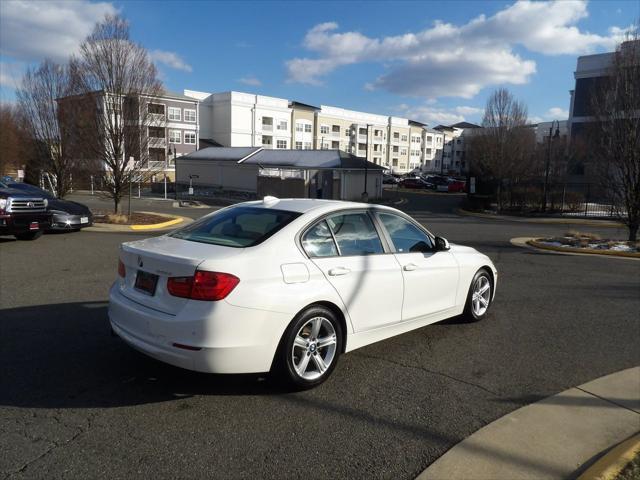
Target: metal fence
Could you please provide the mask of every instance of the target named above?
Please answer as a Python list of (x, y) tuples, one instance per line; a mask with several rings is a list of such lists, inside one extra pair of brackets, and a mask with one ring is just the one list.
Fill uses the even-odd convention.
[(473, 208), (484, 210), (499, 210), (504, 213), (523, 214), (535, 215), (540, 214), (574, 217), (608, 218), (617, 217), (619, 213), (603, 189), (596, 184), (581, 182), (550, 182), (547, 186), (545, 195), (545, 186), (543, 181), (523, 181), (519, 182), (499, 181), (486, 182), (476, 180), (476, 194), (469, 194), (469, 202)]

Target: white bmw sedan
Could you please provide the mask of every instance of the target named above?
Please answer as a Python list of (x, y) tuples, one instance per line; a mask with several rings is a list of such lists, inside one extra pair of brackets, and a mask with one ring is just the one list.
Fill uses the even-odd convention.
[(264, 201), (246, 202), (222, 209), (168, 235), (122, 244), (117, 279), (110, 291), (109, 319), (114, 332), (133, 347), (161, 361), (191, 370), (219, 373), (246, 373), (276, 371), (298, 387), (311, 387), (324, 381), (336, 366), (340, 354), (462, 313), (471, 320), (484, 318), (496, 292), (497, 272), (490, 259), (472, 248), (450, 244), (443, 238), (434, 236), (406, 214), (389, 207), (336, 201), (266, 197)]

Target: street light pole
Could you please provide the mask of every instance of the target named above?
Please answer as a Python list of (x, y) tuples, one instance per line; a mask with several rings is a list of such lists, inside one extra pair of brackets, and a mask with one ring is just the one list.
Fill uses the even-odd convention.
[[(553, 120), (549, 130), (548, 143), (546, 163), (545, 168), (545, 179), (543, 189), (543, 196), (542, 213), (546, 212), (546, 208), (548, 195), (548, 183), (550, 166), (551, 148), (551, 144), (552, 136), (555, 138), (559, 137), (559, 121)], [(556, 130), (555, 137), (553, 134), (553, 129), (554, 123), (556, 126)]]

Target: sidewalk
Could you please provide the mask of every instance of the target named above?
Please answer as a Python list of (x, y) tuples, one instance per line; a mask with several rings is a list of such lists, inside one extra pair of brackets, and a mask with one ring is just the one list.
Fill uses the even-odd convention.
[(640, 367), (634, 367), (591, 381), (512, 412), (479, 430), (452, 448), (418, 476), (418, 480), (478, 480), (559, 479), (574, 478), (578, 471), (602, 452), (640, 431)]
[(549, 224), (572, 225), (577, 225), (601, 227), (616, 228), (625, 228), (625, 225), (616, 221), (600, 219), (592, 219), (581, 217), (528, 217), (474, 212), (458, 208), (456, 211), (457, 215), (468, 216), (489, 219), (525, 223)]

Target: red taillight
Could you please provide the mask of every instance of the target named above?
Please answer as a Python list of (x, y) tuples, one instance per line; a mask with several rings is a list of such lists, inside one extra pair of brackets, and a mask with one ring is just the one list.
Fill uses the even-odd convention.
[(225, 273), (202, 271), (197, 271), (193, 277), (170, 277), (167, 282), (167, 289), (170, 294), (174, 296), (197, 300), (216, 301), (224, 299), (236, 286), (240, 280), (233, 275)]
[(118, 265), (118, 274), (120, 277), (125, 278), (126, 274), (126, 271), (124, 263), (119, 258)]

